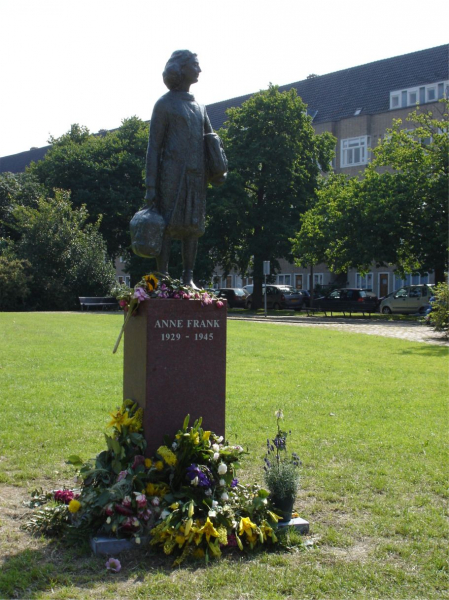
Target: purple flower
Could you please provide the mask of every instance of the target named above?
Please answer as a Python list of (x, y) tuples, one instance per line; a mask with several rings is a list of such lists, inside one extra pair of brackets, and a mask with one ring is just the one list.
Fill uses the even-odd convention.
[(105, 565), (107, 570), (108, 570), (115, 573), (120, 571), (121, 569), (121, 564), (119, 560), (111, 557), (112, 558), (109, 558)]
[(235, 488), (238, 484), (239, 480), (236, 478), (234, 478), (231, 483), (231, 488)]
[(140, 287), (136, 287), (134, 292), (133, 297), (138, 300), (139, 303), (150, 297), (146, 294), (146, 293), (144, 289)]
[(59, 490), (55, 492), (54, 497), (55, 501), (63, 503), (68, 505), (73, 498), (74, 500), (74, 493), (70, 490)]
[(210, 479), (207, 476), (196, 464), (191, 464), (187, 469), (186, 473), (186, 477), (191, 483), (195, 481), (195, 485), (199, 487), (203, 487), (207, 488), (211, 487), (212, 483)]

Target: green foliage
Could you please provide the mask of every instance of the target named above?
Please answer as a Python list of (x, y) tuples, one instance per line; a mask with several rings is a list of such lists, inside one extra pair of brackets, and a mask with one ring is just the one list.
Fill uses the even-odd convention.
[(20, 260), (6, 254), (0, 256), (0, 311), (11, 310), (17, 311), (24, 307), (26, 298), (30, 293), (29, 283), (31, 283), (30, 268), (30, 263), (25, 260)]
[(301, 217), (301, 227), (293, 240), (293, 252), (299, 265), (325, 261), (333, 272), (341, 272), (353, 267), (364, 273), (369, 270), (373, 262), (379, 265), (395, 264), (400, 274), (435, 271), (437, 281), (442, 280), (445, 264), (448, 221), (447, 210), (449, 131), (441, 125), (448, 117), (446, 101), (439, 115), (414, 111), (407, 119), (409, 124), (406, 129), (400, 120), (396, 120), (383, 141), (374, 151), (374, 159), (367, 168), (362, 179), (346, 177), (342, 175), (331, 176), (319, 191), (317, 204)]
[(87, 224), (88, 214), (84, 206), (77, 210), (72, 209), (69, 193), (56, 189), (54, 199), (40, 199), (36, 208), (25, 206), (15, 206), (12, 215), (15, 230), (20, 237), (13, 247), (13, 251), (19, 260), (28, 261), (33, 278), (28, 284), (30, 291), (27, 307), (45, 310), (73, 309), (78, 307), (78, 297), (88, 295), (102, 295), (107, 293), (112, 286), (115, 278), (113, 267), (106, 255), (106, 247), (99, 230), (99, 223)]
[(13, 221), (12, 214), (15, 206), (25, 206), (37, 208), (38, 200), (44, 195), (45, 190), (43, 185), (39, 183), (36, 177), (30, 173), (23, 173), (15, 174), (8, 172), (4, 173), (0, 173), (0, 237), (16, 240), (18, 236), (13, 226)]
[(72, 124), (71, 130), (59, 138), (50, 140), (53, 145), (42, 160), (32, 166), (31, 170), (48, 189), (59, 188), (72, 191), (71, 197), (74, 207), (79, 208), (86, 204), (90, 217), (90, 223), (97, 223), (101, 215), (100, 232), (106, 241), (108, 255), (115, 256), (125, 253), (130, 244), (129, 231), (129, 223), (134, 213), (141, 208), (144, 202), (143, 172), (148, 138), (148, 125), (136, 117), (124, 120), (120, 128), (104, 135), (91, 135), (87, 128)]
[(446, 332), (446, 335), (449, 335), (449, 287), (447, 282), (442, 282), (435, 287), (435, 301), (432, 306), (432, 311), (430, 314), (430, 321), (436, 332)]
[(291, 457), (287, 455), (287, 442), (288, 432), (281, 430), (280, 422), (284, 417), (282, 410), (277, 410), (275, 414), (277, 421), (277, 432), (275, 436), (271, 441), (267, 438), (267, 456), (265, 460), (264, 472), (265, 482), (273, 498), (279, 499), (294, 500), (298, 491), (300, 479), (299, 470), (300, 461), (296, 453), (292, 453)]
[(270, 259), (276, 269), (278, 258), (289, 258), (291, 250), (288, 240), (293, 234), (299, 218), (313, 200), (319, 176), (319, 163), (327, 170), (336, 139), (329, 134), (315, 135), (309, 118), (306, 114), (306, 106), (293, 90), (281, 93), (275, 85), (266, 90), (254, 95), (240, 107), (228, 109), (228, 120), (221, 132), (229, 163), (229, 175), (225, 185), (209, 192), (209, 214), (203, 247), (209, 248), (212, 259), (228, 273), (233, 267), (245, 274), (253, 257), (253, 272), (255, 280), (254, 296), (256, 304), (262, 300), (262, 262)]

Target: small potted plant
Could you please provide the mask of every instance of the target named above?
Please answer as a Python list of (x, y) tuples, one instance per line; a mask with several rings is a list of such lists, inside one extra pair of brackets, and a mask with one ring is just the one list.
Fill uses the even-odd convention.
[(282, 517), (281, 522), (287, 522), (291, 520), (293, 508), (300, 482), (299, 467), (301, 462), (297, 454), (293, 453), (289, 456), (287, 452), (287, 439), (288, 433), (280, 429), (280, 422), (283, 418), (283, 414), (282, 410), (277, 410), (275, 414), (277, 421), (277, 432), (273, 440), (267, 439), (267, 454), (264, 469), (265, 482), (271, 494), (271, 500), (275, 508), (278, 515)]

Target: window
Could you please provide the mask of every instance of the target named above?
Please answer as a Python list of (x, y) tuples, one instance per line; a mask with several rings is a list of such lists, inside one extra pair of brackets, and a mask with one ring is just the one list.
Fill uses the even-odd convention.
[(363, 165), (368, 163), (368, 157), (367, 148), (370, 144), (370, 140), (369, 136), (364, 136), (360, 137), (343, 139), (341, 142), (341, 167), (347, 167), (359, 165)]
[(406, 89), (402, 90), (397, 90), (390, 92), (390, 109), (402, 108), (428, 102), (435, 102), (447, 95), (447, 90), (449, 81), (443, 81)]
[(417, 285), (421, 284), (425, 284), (429, 283), (429, 274), (418, 275), (420, 274), (415, 275), (407, 274), (404, 280), (398, 276), (395, 277), (394, 286), (394, 290), (397, 290), (403, 286)]
[(362, 289), (371, 290), (373, 289), (373, 274), (369, 273), (363, 276), (357, 272), (356, 277), (355, 287), (358, 288)]
[(277, 283), (280, 285), (291, 285), (291, 275), (278, 275), (277, 278), (278, 279)]
[[(313, 288), (315, 288), (318, 286), (322, 286), (323, 284), (323, 273), (314, 273), (313, 278)], [(310, 273), (308, 276), (308, 289), (311, 289), (310, 280)]]

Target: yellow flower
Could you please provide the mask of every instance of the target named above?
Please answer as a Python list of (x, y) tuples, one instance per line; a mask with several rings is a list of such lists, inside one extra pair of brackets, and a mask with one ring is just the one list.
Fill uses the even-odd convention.
[(211, 431), (204, 431), (203, 434), (203, 441), (208, 441), (211, 434)]
[(249, 517), (245, 517), (247, 518), (241, 518), (240, 520), (239, 535), (242, 536), (245, 532), (248, 537), (249, 538), (253, 536), (253, 531), (257, 530), (257, 525), (252, 522), (251, 521)]
[(143, 277), (146, 283), (147, 289), (151, 292), (157, 289), (158, 281), (158, 279), (152, 274)]
[(218, 537), (219, 537), (219, 533), (217, 531), (214, 527), (213, 523), (210, 520), (208, 516), (204, 526), (200, 529), (199, 533), (204, 534), (206, 537), (207, 542), (209, 542), (211, 536)]
[(277, 538), (273, 530), (266, 521), (263, 521), (261, 525), (260, 526), (260, 530), (263, 536), (263, 541), (267, 541), (268, 537), (270, 537), (273, 543), (277, 543)]
[(156, 471), (157, 470), (159, 471), (163, 470), (164, 466), (163, 462), (161, 461), (157, 461), (155, 464)]
[(113, 412), (109, 414), (112, 418), (111, 422), (106, 427), (110, 427), (114, 426), (120, 433), (123, 426), (127, 426), (131, 423), (132, 419), (129, 419), (127, 411), (122, 412), (122, 409)]
[(129, 420), (129, 431), (132, 432), (137, 432), (142, 428), (143, 422), (143, 409), (139, 408), (136, 412), (134, 416)]
[(68, 507), (69, 512), (73, 513), (73, 514), (78, 512), (79, 511), (81, 507), (81, 503), (77, 500), (76, 499), (72, 499), (69, 504)]
[(190, 435), (191, 438), (194, 445), (198, 445), (199, 443), (199, 436), (198, 432), (193, 433), (193, 431)]
[(158, 448), (157, 452), (169, 466), (173, 466), (176, 465), (177, 461), (176, 455), (166, 446), (162, 446)]
[(174, 502), (176, 503), (171, 504), (169, 508), (173, 510), (177, 510), (179, 508), (179, 504), (178, 502)]
[(151, 468), (152, 464), (152, 460), (148, 458), (146, 458), (144, 462), (146, 468)]
[(162, 497), (163, 496), (169, 491), (169, 487), (165, 484), (163, 483), (159, 484), (155, 484), (151, 482), (149, 482), (146, 487), (145, 491), (148, 496), (158, 496)]

